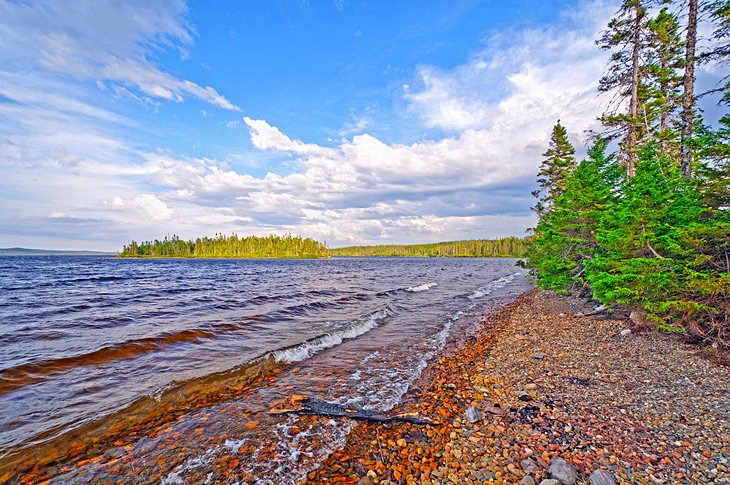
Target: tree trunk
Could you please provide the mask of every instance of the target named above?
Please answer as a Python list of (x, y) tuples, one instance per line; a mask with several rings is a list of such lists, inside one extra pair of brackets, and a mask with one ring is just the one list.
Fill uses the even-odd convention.
[(635, 176), (636, 149), (637, 143), (638, 95), (639, 73), (640, 34), (641, 28), (641, 2), (637, 1), (635, 7), (635, 19), (633, 35), (632, 71), (631, 94), (629, 112), (630, 119), (628, 128), (627, 165), (627, 176)]
[(686, 64), (684, 78), (683, 110), (682, 117), (681, 148), (681, 169), (683, 178), (692, 178), (692, 153), (689, 145), (689, 141), (692, 135), (692, 130), (694, 118), (694, 97), (693, 92), (695, 77), (694, 69), (697, 20), (697, 0), (689, 0), (689, 10), (687, 30), (686, 49)]

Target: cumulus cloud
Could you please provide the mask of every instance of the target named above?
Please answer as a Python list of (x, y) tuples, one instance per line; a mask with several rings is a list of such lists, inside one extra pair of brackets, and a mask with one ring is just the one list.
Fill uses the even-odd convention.
[(173, 210), (156, 195), (147, 193), (148, 194), (142, 194), (130, 200), (125, 200), (118, 196), (111, 199), (109, 205), (112, 209), (119, 210), (127, 210), (132, 211), (134, 215), (142, 217), (153, 222), (161, 222), (170, 220), (173, 214)]
[(284, 152), (289, 152), (300, 155), (307, 156), (332, 156), (334, 151), (315, 144), (306, 144), (297, 140), (292, 140), (281, 132), (278, 128), (273, 127), (263, 120), (254, 120), (248, 117), (244, 117), (244, 122), (249, 126), (251, 134), (251, 140), (254, 146), (261, 149), (271, 149)]

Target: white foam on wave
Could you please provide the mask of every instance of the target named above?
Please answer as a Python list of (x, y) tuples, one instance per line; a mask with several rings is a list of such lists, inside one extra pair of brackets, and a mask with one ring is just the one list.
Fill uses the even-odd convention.
[(437, 286), (437, 283), (433, 282), (431, 283), (426, 283), (416, 286), (410, 287), (405, 289), (405, 291), (412, 292), (420, 292), (425, 291), (435, 286)]
[(272, 352), (273, 358), (278, 362), (297, 362), (305, 360), (311, 357), (315, 354), (325, 349), (333, 347), (340, 344), (345, 340), (355, 338), (368, 332), (379, 325), (379, 322), (388, 315), (387, 310), (379, 310), (356, 320), (338, 330), (333, 331), (300, 344), (292, 347)]
[(483, 286), (479, 288), (469, 295), (468, 298), (472, 300), (480, 298), (486, 296), (490, 294), (494, 291), (502, 288), (514, 280), (514, 278), (522, 274), (521, 271), (513, 274), (502, 277), (490, 282)]

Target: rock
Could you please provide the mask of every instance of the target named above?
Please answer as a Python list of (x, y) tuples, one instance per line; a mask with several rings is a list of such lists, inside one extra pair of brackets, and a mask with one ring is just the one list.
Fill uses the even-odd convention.
[(631, 334), (632, 333), (631, 329), (623, 329), (622, 331), (621, 329), (620, 335), (623, 337), (625, 337)]
[(537, 389), (537, 385), (533, 383), (529, 383), (524, 386), (524, 388), (527, 392), (528, 391)]
[(369, 476), (365, 476), (361, 478), (360, 478), (356, 485), (374, 485), (374, 483), (371, 477)]
[(560, 317), (564, 317), (567, 315), (563, 312), (562, 312), (557, 315)]
[(575, 467), (562, 458), (556, 457), (551, 462), (549, 471), (552, 478), (557, 480), (564, 485), (574, 485), (577, 480), (577, 473)]
[(484, 419), (484, 414), (480, 411), (474, 407), (469, 407), (466, 411), (466, 418), (469, 423), (473, 423), (480, 420)]
[(541, 360), (545, 358), (545, 354), (541, 353), (538, 353), (534, 355), (535, 360), (536, 359)]
[(525, 473), (529, 474), (537, 470), (538, 468), (537, 464), (533, 461), (529, 459), (523, 459), (520, 463), (522, 469)]
[(591, 473), (590, 478), (590, 485), (616, 485), (615, 481), (611, 474), (601, 469), (598, 469)]
[(536, 483), (534, 479), (530, 476), (524, 476), (520, 482), (520, 485), (536, 485)]
[(633, 310), (629, 316), (629, 320), (637, 326), (647, 327), (648, 326), (653, 326), (651, 321), (648, 318), (646, 312), (639, 310)]
[(560, 483), (558, 480), (552, 479), (545, 479), (541, 481), (539, 485), (560, 485)]

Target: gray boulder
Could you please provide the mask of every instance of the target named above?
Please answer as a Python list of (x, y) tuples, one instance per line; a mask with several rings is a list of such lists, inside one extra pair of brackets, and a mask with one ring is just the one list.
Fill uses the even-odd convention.
[(557, 457), (551, 460), (550, 471), (551, 477), (559, 481), (560, 484), (565, 485), (574, 485), (577, 481), (577, 472), (575, 467), (562, 458)]
[(605, 471), (600, 469), (597, 469), (591, 473), (590, 477), (589, 477), (591, 485), (617, 485), (612, 475)]

